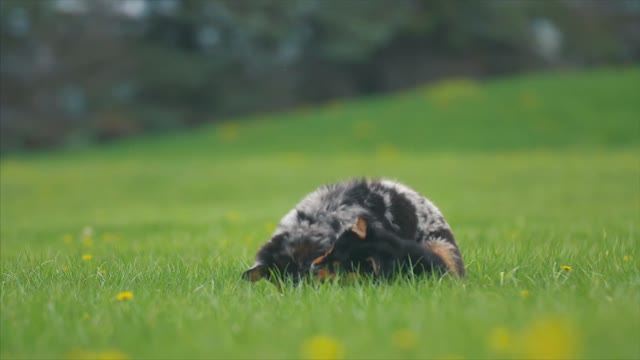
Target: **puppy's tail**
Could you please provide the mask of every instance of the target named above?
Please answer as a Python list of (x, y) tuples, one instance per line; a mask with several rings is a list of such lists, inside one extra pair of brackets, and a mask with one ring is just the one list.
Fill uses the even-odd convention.
[(443, 238), (430, 238), (424, 242), (423, 245), (425, 247), (442, 260), (446, 267), (448, 272), (449, 272), (460, 277), (465, 277), (466, 273), (464, 264), (459, 250), (455, 244)]

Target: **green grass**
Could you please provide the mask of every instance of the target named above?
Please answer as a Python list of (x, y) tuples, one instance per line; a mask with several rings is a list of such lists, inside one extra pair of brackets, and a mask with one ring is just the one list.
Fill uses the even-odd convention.
[[(331, 348), (347, 358), (511, 358), (515, 357), (640, 358), (640, 135), (640, 72), (639, 68), (525, 76), (482, 83), (464, 80), (450, 81), (401, 94), (253, 118), (187, 133), (134, 139), (107, 146), (47, 154), (26, 154), (3, 158), (0, 164), (1, 315), (0, 354), (2, 358), (118, 357), (155, 358), (296, 358), (310, 351), (320, 357)], [(449, 279), (401, 280), (387, 286), (362, 283), (285, 288), (282, 293), (266, 282), (248, 284), (239, 277), (275, 224), (301, 197), (322, 183), (359, 175), (393, 177), (419, 190), (439, 206), (452, 226), (469, 270), (464, 283)], [(324, 350), (303, 344), (317, 336), (328, 336)], [(120, 291), (133, 291), (133, 300), (120, 302), (114, 298)], [(90, 242), (80, 235), (87, 225), (95, 230)]]

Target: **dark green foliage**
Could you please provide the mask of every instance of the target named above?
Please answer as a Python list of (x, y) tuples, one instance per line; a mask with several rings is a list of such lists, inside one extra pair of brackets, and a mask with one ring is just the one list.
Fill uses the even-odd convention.
[[(149, 131), (163, 131), (213, 121), (232, 115), (279, 109), (336, 98), (383, 92), (409, 87), (448, 76), (483, 76), (550, 66), (557, 67), (633, 61), (639, 59), (639, 42), (632, 26), (637, 23), (640, 11), (632, 2), (480, 1), (317, 1), (309, 0), (247, 1), (147, 0), (140, 14), (127, 17), (120, 9), (137, 1), (101, 1), (75, 2), (2, 0), (0, 5), (2, 25), (0, 29), (1, 55), (0, 123), (2, 151), (102, 141)], [(552, 23), (562, 36), (562, 47), (555, 56), (546, 57), (537, 53), (531, 25), (541, 19)]]

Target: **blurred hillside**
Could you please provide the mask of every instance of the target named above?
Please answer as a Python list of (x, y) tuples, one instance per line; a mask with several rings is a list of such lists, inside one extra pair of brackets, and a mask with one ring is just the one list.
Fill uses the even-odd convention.
[(7, 151), (101, 142), (145, 132), (164, 131), (218, 121), (232, 115), (285, 109), (333, 99), (393, 91), (448, 77), (482, 77), (541, 69), (557, 69), (636, 62), (640, 59), (640, 1), (486, 1), (478, 2), (385, 0), (343, 1), (285, 0), (280, 1), (96, 0), (61, 0), (39, 1), (1, 0), (0, 5), (0, 150)]

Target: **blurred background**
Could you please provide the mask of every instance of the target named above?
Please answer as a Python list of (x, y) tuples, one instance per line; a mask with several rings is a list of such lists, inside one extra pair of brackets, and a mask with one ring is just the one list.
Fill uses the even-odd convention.
[(372, 0), (360, 1), (306, 0), (235, 0), (223, 1), (167, 0), (1, 0), (0, 31), (0, 141), (2, 153), (24, 150), (81, 146), (146, 133), (165, 132), (223, 120), (233, 116), (288, 109), (344, 98), (391, 92), (450, 77), (483, 78), (543, 69), (568, 69), (636, 62), (640, 59), (640, 1), (589, 1), (585, 0), (529, 1)]
[[(0, 358), (109, 359), (197, 358), (244, 359), (344, 358), (482, 359), (639, 359), (640, 285), (640, 0), (227, 0), (0, 0), (0, 309)], [(321, 185), (355, 176), (386, 177), (407, 184), (435, 202), (453, 228), (468, 269), (468, 287), (446, 281), (393, 284), (389, 286), (301, 287), (282, 293), (266, 282), (247, 284), (239, 278), (277, 227), (278, 221), (306, 194)]]

